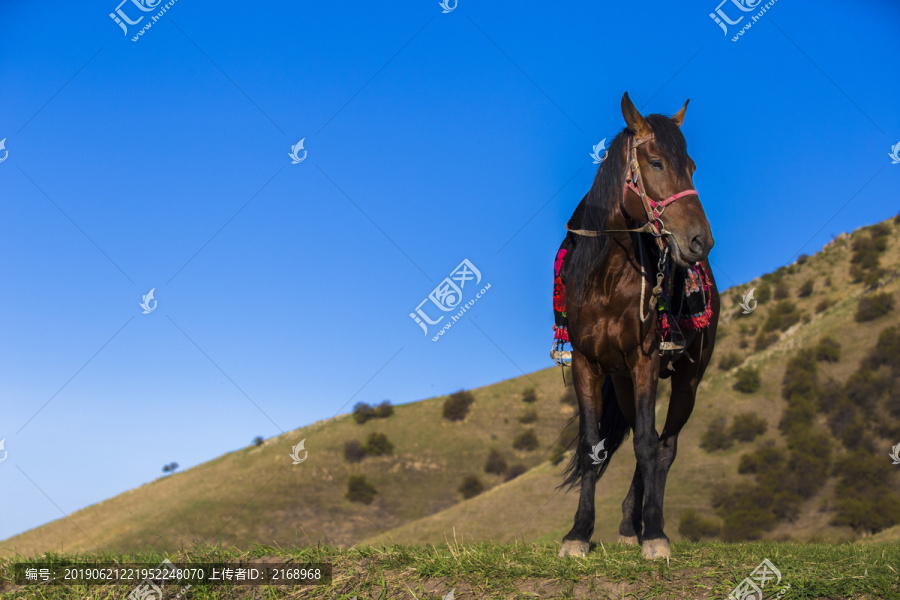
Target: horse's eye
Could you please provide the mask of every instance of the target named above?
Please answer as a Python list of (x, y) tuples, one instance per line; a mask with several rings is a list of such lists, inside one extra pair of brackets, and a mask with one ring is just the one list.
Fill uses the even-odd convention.
[(650, 163), (651, 167), (655, 170), (663, 170), (663, 166), (660, 160), (651, 160)]

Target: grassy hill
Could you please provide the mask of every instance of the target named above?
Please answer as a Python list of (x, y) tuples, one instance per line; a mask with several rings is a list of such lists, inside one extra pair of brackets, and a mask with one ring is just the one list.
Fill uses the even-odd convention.
[[(505, 542), (516, 539), (534, 542), (558, 541), (571, 525), (577, 496), (557, 491), (563, 465), (548, 461), (574, 408), (560, 400), (566, 393), (557, 367), (470, 391), (475, 399), (465, 419), (454, 423), (441, 418), (445, 396), (396, 407), (392, 416), (358, 425), (349, 414), (305, 427), (148, 484), (1, 542), (0, 555), (108, 550), (126, 552), (149, 547), (165, 552), (206, 543), (238, 546), (326, 544), (348, 546), (362, 542), (443, 543), (447, 540)], [(787, 359), (829, 335), (841, 341), (841, 360), (819, 365), (821, 381), (838, 387), (851, 376), (884, 328), (897, 322), (897, 310), (874, 320), (855, 322), (859, 299), (881, 292), (900, 297), (900, 224), (888, 221), (887, 247), (878, 251), (881, 271), (866, 270), (867, 280), (853, 283), (854, 250), (873, 233), (870, 227), (838, 238), (820, 252), (758, 279), (722, 292), (723, 312), (714, 360), (701, 386), (695, 411), (679, 442), (679, 454), (668, 479), (666, 498), (667, 533), (678, 540), (678, 520), (688, 508), (712, 516), (711, 490), (749, 478), (736, 471), (741, 455), (767, 441), (785, 443), (778, 425), (786, 403), (780, 392)], [(798, 515), (764, 534), (769, 539), (844, 541), (858, 538), (854, 529), (829, 525), (836, 508), (833, 481), (804, 503)], [(623, 445), (598, 487), (595, 541), (615, 541), (621, 506), (635, 464), (630, 444)], [(711, 452), (699, 448), (702, 435), (714, 422), (750, 411), (766, 420), (769, 428), (758, 440)], [(344, 459), (344, 444), (352, 439), (363, 443), (372, 432), (385, 433), (394, 447), (392, 455), (369, 457), (353, 464)], [(492, 448), (502, 453), (508, 465), (522, 464), (526, 472), (512, 480), (483, 471)], [(370, 505), (346, 500), (347, 484), (352, 475), (364, 475), (377, 491)], [(747, 367), (759, 369), (761, 384), (756, 392), (744, 394), (733, 389), (740, 370)], [(478, 476), (486, 490), (465, 501), (458, 489), (465, 476)], [(797, 323), (764, 332), (774, 312), (785, 312), (785, 300), (794, 304), (787, 317)], [(749, 288), (754, 287), (760, 305), (749, 315), (742, 315), (737, 303)], [(533, 450), (514, 450), (513, 439), (532, 428), (540, 444)], [(305, 437), (309, 458), (300, 465), (291, 465), (290, 448)], [(885, 444), (884, 480), (897, 491), (896, 472), (887, 456), (891, 444)], [(667, 385), (662, 383), (657, 416), (661, 421), (667, 407)], [(894, 528), (865, 540), (895, 541), (900, 535)], [(521, 397), (527, 388), (536, 389), (536, 402), (527, 404)], [(728, 277), (718, 272), (719, 286), (724, 288)], [(834, 452), (842, 453), (841, 442), (834, 438)]]

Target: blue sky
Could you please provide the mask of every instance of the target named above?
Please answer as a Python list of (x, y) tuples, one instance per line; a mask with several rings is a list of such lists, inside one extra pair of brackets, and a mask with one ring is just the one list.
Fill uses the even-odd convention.
[[(399, 3), (227, 3), (178, 0), (134, 43), (130, 38), (151, 18), (130, 1), (120, 7), (131, 19), (146, 15), (126, 36), (110, 17), (114, 1), (0, 3), (0, 136), (8, 153), (0, 168), (0, 432), (9, 456), (0, 465), (0, 539), (31, 528), (156, 478), (171, 460), (186, 468), (267, 437), (349, 410), (356, 401), (404, 403), (494, 382), (550, 366), (552, 261), (568, 217), (593, 180), (591, 146), (623, 128), (618, 102), (626, 89), (641, 111), (671, 114), (691, 98), (683, 130), (698, 169), (694, 179), (717, 241), (711, 257), (721, 289), (747, 280), (821, 248), (833, 235), (896, 215), (900, 167), (887, 154), (900, 139), (900, 56), (895, 45), (900, 9), (896, 3), (777, 2), (735, 43), (730, 38), (756, 13), (721, 4), (730, 19), (746, 16), (725, 35), (709, 16), (718, 4), (581, 2), (561, 7), (527, 1), (490, 7), (464, 0), (445, 15), (437, 2)], [(408, 316), (463, 259), (471, 260), (491, 288), (435, 343)], [(303, 137), (306, 160), (292, 165), (288, 153)], [(138, 303), (152, 287), (157, 309), (144, 315)]]

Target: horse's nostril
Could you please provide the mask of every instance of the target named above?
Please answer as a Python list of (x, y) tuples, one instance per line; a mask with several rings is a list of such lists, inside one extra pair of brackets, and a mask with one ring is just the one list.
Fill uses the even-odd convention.
[(702, 254), (706, 248), (706, 244), (704, 239), (701, 235), (696, 235), (691, 241), (690, 245), (690, 249), (696, 254)]

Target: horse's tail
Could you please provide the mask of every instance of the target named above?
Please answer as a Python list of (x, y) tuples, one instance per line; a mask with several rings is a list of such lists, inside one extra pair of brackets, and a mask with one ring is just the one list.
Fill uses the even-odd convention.
[[(627, 438), (630, 430), (630, 426), (620, 408), (612, 380), (608, 375), (603, 384), (601, 392), (601, 417), (599, 425), (599, 438), (604, 441), (604, 451), (608, 453), (605, 460), (598, 467), (597, 479), (602, 477), (613, 455)], [(580, 424), (578, 436), (573, 440), (576, 445), (575, 451), (564, 473), (564, 481), (558, 488), (565, 488), (569, 490), (580, 486), (586, 467), (592, 467), (586, 463), (590, 460), (589, 450), (582, 441), (582, 428), (587, 424)], [(573, 419), (578, 418), (578, 414)]]

